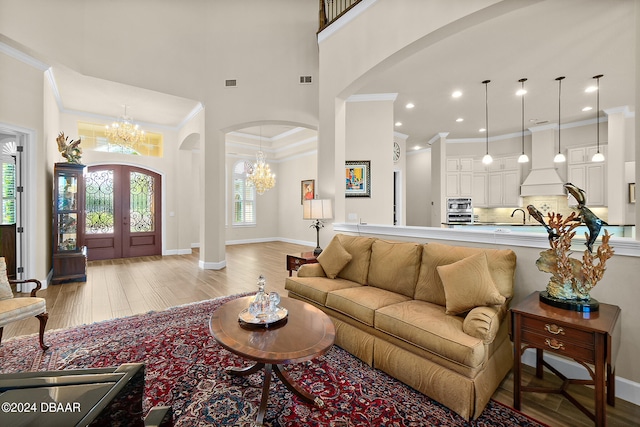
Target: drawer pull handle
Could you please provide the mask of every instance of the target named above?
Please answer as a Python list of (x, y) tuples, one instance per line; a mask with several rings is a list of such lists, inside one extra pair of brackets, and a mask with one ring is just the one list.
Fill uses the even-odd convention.
[(546, 330), (552, 334), (556, 335), (561, 334), (561, 335), (565, 335), (564, 329), (554, 324), (546, 324), (545, 327)]
[(555, 350), (565, 350), (564, 345), (563, 343), (558, 341), (555, 339), (551, 339), (551, 340), (547, 338), (546, 340), (545, 338), (545, 343), (551, 348)]

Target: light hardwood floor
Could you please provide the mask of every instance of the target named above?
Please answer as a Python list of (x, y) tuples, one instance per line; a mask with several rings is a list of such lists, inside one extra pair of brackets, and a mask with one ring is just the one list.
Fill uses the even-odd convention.
[[(39, 296), (46, 298), (50, 317), (46, 330), (63, 328), (155, 310), (160, 310), (173, 306), (227, 295), (256, 290), (257, 277), (263, 273), (267, 279), (267, 289), (285, 295), (286, 255), (311, 250), (311, 248), (283, 242), (262, 243), (228, 246), (226, 256), (227, 267), (221, 270), (203, 270), (198, 267), (198, 254), (164, 257), (160, 256), (89, 262), (87, 282), (72, 282), (59, 285), (51, 285), (45, 290), (39, 292)], [(566, 427), (594, 425), (590, 419), (559, 394), (524, 393), (522, 411), (540, 421), (552, 426)], [(625, 426), (640, 425), (640, 407), (616, 398), (616, 406), (607, 408), (608, 426)], [(34, 318), (7, 325), (4, 331), (3, 342), (11, 337), (37, 333), (38, 321)], [(509, 374), (494, 395), (494, 400), (513, 406), (513, 380)], [(569, 388), (579, 401), (589, 408), (593, 408), (593, 390), (587, 387), (573, 385)], [(524, 382), (539, 383), (531, 368), (525, 367)], [(545, 373), (545, 384), (560, 384), (551, 373)]]

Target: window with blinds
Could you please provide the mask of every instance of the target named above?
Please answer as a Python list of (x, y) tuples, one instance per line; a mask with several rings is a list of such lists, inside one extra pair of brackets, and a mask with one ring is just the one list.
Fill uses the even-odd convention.
[(255, 201), (256, 195), (255, 187), (247, 184), (247, 174), (251, 172), (253, 165), (247, 161), (240, 161), (235, 164), (233, 171), (233, 200), (232, 225), (256, 225)]

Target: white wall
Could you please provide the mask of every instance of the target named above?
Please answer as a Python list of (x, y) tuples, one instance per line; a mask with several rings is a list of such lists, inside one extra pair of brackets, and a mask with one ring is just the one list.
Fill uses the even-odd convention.
[[(301, 181), (310, 179), (317, 180), (317, 156), (315, 151), (307, 154), (297, 156), (281, 161), (279, 165), (280, 173), (278, 177), (279, 195), (278, 218), (278, 225), (279, 235), (282, 239), (314, 247), (316, 243), (316, 230), (310, 227), (311, 221), (302, 219), (303, 215), (301, 200)], [(330, 232), (320, 230), (321, 247), (325, 247), (328, 242), (325, 238)], [(325, 226), (329, 231), (331, 220), (326, 220)]]
[(411, 226), (431, 226), (431, 201), (432, 197), (431, 192), (432, 187), (431, 170), (431, 149), (424, 149), (419, 151), (407, 153), (406, 160), (406, 178), (408, 182), (406, 193), (407, 195), (407, 202), (406, 225)]
[[(27, 230), (28, 245), (27, 249), (32, 256), (27, 261), (25, 274), (45, 281), (50, 265), (50, 218), (51, 182), (49, 165), (45, 143), (44, 102), (45, 88), (42, 70), (0, 53), (0, 122), (12, 126), (31, 132), (32, 137), (25, 149), (25, 156), (28, 151), (33, 161), (26, 164), (27, 170), (25, 197), (34, 203), (25, 214), (33, 219), (31, 229)], [(38, 215), (41, 211), (47, 215)]]
[[(345, 201), (345, 211), (348, 215), (356, 214), (358, 219), (366, 223), (393, 225), (393, 173), (394, 169), (393, 160), (393, 99), (367, 101), (347, 101), (346, 120), (346, 138), (348, 142), (345, 152), (345, 161), (370, 161), (370, 181), (371, 197), (348, 197)], [(336, 194), (336, 198), (341, 197), (342, 193)], [(345, 179), (343, 175), (342, 184), (343, 189)], [(387, 98), (381, 95), (381, 99)]]

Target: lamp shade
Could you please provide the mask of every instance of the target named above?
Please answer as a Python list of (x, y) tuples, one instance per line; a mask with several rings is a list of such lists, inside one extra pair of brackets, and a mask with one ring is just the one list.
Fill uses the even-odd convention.
[(332, 201), (329, 199), (314, 199), (310, 200), (303, 200), (303, 219), (307, 220), (324, 219), (332, 219)]

